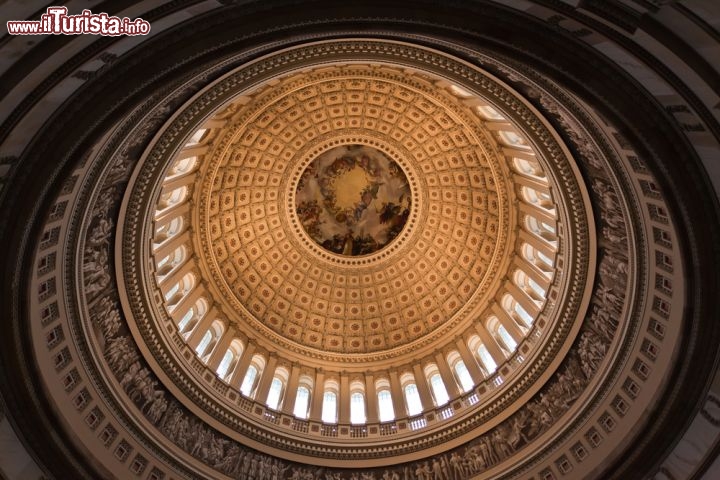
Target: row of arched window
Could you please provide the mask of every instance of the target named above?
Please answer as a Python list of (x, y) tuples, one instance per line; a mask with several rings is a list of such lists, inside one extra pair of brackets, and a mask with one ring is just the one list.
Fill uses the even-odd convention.
[[(321, 395), (320, 420), (326, 423), (337, 423), (340, 403), (340, 383), (335, 379), (324, 380), (321, 390), (317, 394)], [(284, 366), (275, 368), (264, 402), (271, 409), (280, 410), (289, 399), (288, 384), (291, 372)], [(316, 393), (314, 377), (303, 373), (299, 378), (291, 411), (298, 419), (309, 419), (311, 411), (311, 401)], [(398, 412), (402, 416), (413, 416), (422, 413), (424, 409), (414, 374), (410, 372), (406, 372), (399, 376), (404, 412)], [(376, 397), (377, 413), (377, 421), (384, 422), (393, 421), (396, 417), (395, 406), (389, 378), (382, 377), (374, 382), (374, 391), (370, 393)], [(364, 380), (356, 379), (349, 383), (349, 421), (353, 424), (364, 424), (367, 420), (367, 394)], [(246, 371), (239, 389), (242, 394), (250, 398), (257, 399), (262, 394), (258, 390), (259, 380), (267, 363), (262, 354), (254, 354)], [(436, 364), (431, 363), (425, 366), (423, 378), (430, 390), (434, 408), (447, 404), (450, 399), (445, 383)], [(474, 381), (458, 352), (454, 351), (448, 355), (448, 361), (452, 365), (453, 381), (466, 393), (474, 387)], [(229, 378), (230, 373), (221, 366), (216, 373), (224, 379)], [(497, 367), (490, 357), (487, 369), (493, 371)], [(225, 358), (231, 358), (236, 355), (236, 351), (227, 351)], [(488, 355), (482, 351), (484, 346), (480, 345), (478, 355)]]
[[(200, 359), (224, 381), (239, 390), (242, 395), (265, 404), (268, 408), (294, 414), (296, 418), (319, 420), (329, 424), (338, 423), (341, 406), (346, 413), (343, 419), (353, 424), (363, 424), (369, 421), (389, 422), (401, 417), (418, 415), (425, 410), (444, 406), (453, 398), (473, 390), (479, 383), (496, 374), (498, 370), (515, 352), (532, 328), (544, 305), (554, 273), (558, 240), (555, 209), (547, 179), (530, 148), (521, 136), (509, 129), (497, 131), (498, 139), (506, 148), (510, 167), (516, 179), (521, 231), (518, 236), (518, 253), (506, 291), (489, 315), (477, 322), (475, 330), (447, 354), (417, 368), (402, 371), (394, 377), (382, 373), (373, 375), (374, 381), (365, 383), (364, 378), (350, 380), (346, 398), (341, 396), (340, 383), (336, 378), (318, 380), (313, 370), (291, 377), (291, 371), (284, 365), (270, 367), (267, 356), (250, 348), (209, 305), (209, 298), (194, 273), (190, 240), (187, 234), (188, 200), (195, 170), (200, 162), (196, 149), (202, 143), (205, 130), (198, 131), (168, 171), (156, 209), (153, 245), (157, 280), (164, 297), (168, 314), (175, 320), (179, 333)], [(479, 106), (478, 113), (489, 121), (503, 121), (502, 115), (490, 106)]]

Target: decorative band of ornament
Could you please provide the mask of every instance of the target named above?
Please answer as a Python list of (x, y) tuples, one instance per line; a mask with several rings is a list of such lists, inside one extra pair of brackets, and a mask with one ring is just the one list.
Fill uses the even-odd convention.
[[(479, 409), (473, 413), (472, 420), (466, 416), (461, 422), (450, 420), (441, 433), (435, 430), (424, 436), (422, 429), (415, 434), (399, 438), (389, 447), (382, 447), (382, 455), (377, 448), (370, 446), (349, 447), (345, 445), (335, 444), (319, 451), (310, 444), (307, 451), (298, 443), (297, 449), (307, 455), (322, 458), (378, 458), (379, 454), (384, 457), (400, 453), (407, 454), (421, 451), (425, 448), (439, 445), (448, 440), (456, 439), (473, 431), (482, 421), (490, 419), (524, 393), (544, 370), (556, 351), (562, 347), (571, 325), (577, 314), (578, 304), (581, 300), (577, 291), (565, 293), (569, 298), (563, 298), (563, 307), (560, 313), (562, 324), (555, 330), (549, 327), (548, 334), (552, 336), (552, 348), (543, 352), (543, 361), (532, 364), (532, 373), (524, 372), (531, 379), (519, 378), (512, 389), (504, 389), (492, 407)], [(140, 196), (128, 195), (128, 221), (136, 226), (128, 225), (128, 235), (134, 238), (123, 238), (123, 250), (127, 256), (128, 265), (123, 265), (124, 274), (131, 272), (131, 276), (124, 279), (128, 290), (133, 295), (146, 289), (137, 274), (137, 255), (133, 255), (142, 239), (135, 238), (139, 232), (136, 228), (137, 224), (146, 212), (140, 211), (147, 206), (141, 198), (146, 197), (152, 189), (152, 178), (139, 175), (137, 184), (133, 187), (139, 189)], [(273, 445), (282, 445), (285, 437), (277, 426), (268, 425), (268, 429), (258, 428), (256, 424), (242, 421), (243, 413), (223, 410), (222, 419), (218, 419), (218, 414), (210, 414), (222, 423), (230, 424), (230, 429), (253, 440)], [(163, 325), (151, 325), (152, 319), (148, 317), (148, 308), (147, 299), (130, 299), (138, 328), (150, 351), (159, 348), (160, 337), (157, 332)], [(231, 442), (233, 448), (245, 449), (225, 434), (204, 423), (199, 423), (198, 428), (203, 429), (204, 435), (225, 442)], [(158, 420), (159, 427), (176, 445), (181, 440), (172, 427), (176, 422), (172, 419), (172, 425), (168, 425), (167, 413)], [(182, 375), (177, 365), (165, 365), (172, 355), (165, 354), (154, 357), (167, 374), (174, 379), (178, 375)], [(179, 388), (190, 396), (203, 396), (193, 403), (211, 408), (212, 398), (208, 398), (206, 392), (184, 387)], [(173, 398), (165, 411), (173, 413), (169, 418), (181, 417), (192, 415)], [(578, 254), (584, 260), (589, 240), (585, 238), (569, 238), (578, 244), (571, 246), (580, 250)], [(569, 359), (568, 372), (576, 376), (583, 370), (576, 368), (578, 360), (577, 355), (574, 361)], [(547, 136), (543, 141), (551, 140), (552, 136), (539, 125), (534, 125), (534, 133)], [(149, 164), (161, 162), (162, 153), (151, 152), (148, 157)], [(601, 360), (595, 355), (588, 364), (587, 372), (592, 373)], [(121, 376), (120, 381), (128, 375), (128, 365), (117, 365), (117, 374)], [(533, 433), (533, 438), (548, 430), (550, 423), (536, 429)], [(590, 381), (590, 375), (576, 384), (578, 392)], [(562, 158), (551, 158), (555, 168), (563, 169)], [(572, 265), (565, 265), (565, 275), (573, 275), (575, 271)], [(501, 453), (503, 457), (513, 449), (521, 447), (521, 441)], [(166, 313), (158, 318), (167, 325), (169, 320)], [(576, 284), (585, 284), (585, 277), (578, 279)], [(140, 360), (142, 365), (138, 368), (149, 368), (144, 360)], [(567, 409), (575, 401), (575, 397), (567, 402)], [(186, 378), (177, 380), (182, 383), (192, 381)], [(585, 273), (587, 266), (577, 267)], [(562, 332), (559, 339), (553, 336), (558, 332)], [(488, 439), (493, 438), (494, 433), (488, 432)], [(576, 217), (583, 212), (572, 212)], [(137, 373), (130, 372), (130, 378)], [(592, 332), (585, 336), (593, 336)], [(570, 197), (575, 192), (569, 192)]]

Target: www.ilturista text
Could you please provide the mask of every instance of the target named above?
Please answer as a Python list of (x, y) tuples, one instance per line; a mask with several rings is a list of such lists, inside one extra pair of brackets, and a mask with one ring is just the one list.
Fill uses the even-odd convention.
[(128, 18), (121, 18), (114, 16), (110, 16), (106, 13), (93, 14), (90, 10), (84, 10), (78, 15), (69, 15), (66, 7), (48, 7), (46, 13), (42, 15), (39, 21), (7, 21), (8, 34), (18, 35), (63, 34), (67, 35), (84, 34), (92, 34), (113, 36), (126, 35), (147, 35), (150, 31), (150, 23), (140, 18), (132, 20)]

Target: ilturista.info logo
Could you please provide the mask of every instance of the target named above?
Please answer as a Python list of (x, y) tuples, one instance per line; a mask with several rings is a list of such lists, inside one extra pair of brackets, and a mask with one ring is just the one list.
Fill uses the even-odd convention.
[(68, 8), (60, 6), (49, 7), (39, 21), (7, 21), (8, 33), (12, 35), (44, 35), (48, 34), (65, 35), (89, 34), (110, 36), (133, 35), (147, 35), (150, 31), (150, 23), (140, 18), (134, 19), (116, 17), (103, 13), (95, 14), (86, 9), (77, 15), (68, 15)]

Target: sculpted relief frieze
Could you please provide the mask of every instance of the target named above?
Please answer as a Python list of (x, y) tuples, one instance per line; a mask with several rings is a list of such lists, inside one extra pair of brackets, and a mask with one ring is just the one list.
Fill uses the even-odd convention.
[[(207, 400), (203, 392), (191, 392), (186, 379), (167, 386), (154, 369), (159, 364), (174, 364), (166, 377), (175, 382), (185, 367), (181, 361), (168, 355), (159, 360), (144, 357), (154, 350), (150, 343), (138, 345), (144, 334), (165, 328), (164, 324), (146, 327), (134, 323), (148, 320), (141, 311), (127, 309), (124, 296), (141, 294), (139, 279), (118, 285), (117, 269), (126, 268), (115, 253), (118, 241), (124, 253), (133, 249), (115, 234), (117, 225), (128, 220), (119, 215), (130, 177), (152, 135), (163, 122), (166, 112), (148, 120), (113, 158), (96, 158), (109, 164), (86, 207), (87, 218), (78, 248), (82, 261), (79, 285), (91, 341), (88, 347), (97, 349), (101, 363), (95, 367), (110, 374), (118, 388), (113, 394), (119, 405), (128, 404), (139, 422), (161, 440), (151, 442), (157, 451), (180, 452), (204, 464), (207, 469), (234, 479), (282, 480), (459, 480), (508, 468), (525, 455), (555, 449), (548, 441), (577, 417), (588, 414), (581, 405), (601, 386), (606, 368), (626, 332), (632, 329), (628, 317), (637, 302), (632, 292), (638, 280), (636, 249), (630, 245), (637, 235), (630, 229), (631, 203), (624, 200), (628, 192), (619, 186), (616, 165), (610, 165), (602, 152), (598, 153), (586, 130), (567, 124), (569, 142), (585, 182), (595, 220), (596, 250), (583, 253), (595, 259), (592, 289), (575, 336), (563, 358), (555, 361), (545, 381), (517, 407), (503, 414), (502, 409), (470, 412), (460, 423), (448, 423), (449, 428), (425, 434), (420, 429), (410, 441), (398, 441), (379, 448), (371, 444), (342, 448), (309, 434), (305, 442), (251, 412), (221, 411), (228, 403), (198, 402), (192, 406), (177, 394)], [(398, 192), (383, 192), (365, 183), (359, 200), (354, 198), (352, 208), (371, 208), (380, 196)], [(388, 459), (385, 467), (347, 468), (346, 459), (362, 460), (380, 455)], [(249, 444), (299, 452), (306, 462), (293, 461), (252, 448)], [(355, 247), (355, 237), (330, 244), (334, 254), (351, 253)], [(391, 467), (392, 455), (411, 455), (413, 460)], [(467, 438), (470, 431), (477, 435), (449, 449), (442, 444), (460, 438)], [(376, 177), (365, 172), (350, 181), (362, 183)], [(474, 391), (481, 398), (488, 393), (488, 384), (482, 384)], [(332, 212), (348, 214), (334, 207), (343, 200), (336, 194)], [(398, 213), (389, 212), (385, 217), (392, 225)], [(125, 278), (141, 276), (138, 271), (125, 271)], [(140, 217), (134, 217), (135, 224), (123, 228), (140, 228)], [(314, 458), (322, 461), (323, 467), (313, 466)], [(305, 204), (302, 214), (312, 217)], [(406, 200), (398, 193), (397, 205)], [(540, 353), (557, 351), (548, 346)]]

